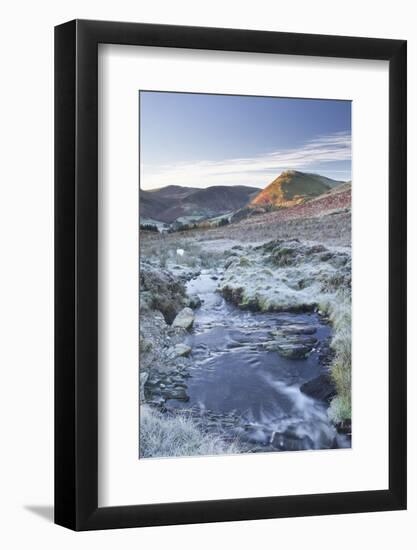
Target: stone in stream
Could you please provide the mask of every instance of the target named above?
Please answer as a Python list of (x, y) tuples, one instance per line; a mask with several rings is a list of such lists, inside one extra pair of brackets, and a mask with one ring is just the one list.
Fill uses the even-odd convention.
[(176, 356), (187, 356), (191, 354), (192, 348), (186, 344), (180, 343), (174, 347), (174, 351)]
[(306, 337), (298, 339), (292, 338), (280, 338), (263, 344), (264, 348), (269, 351), (276, 351), (282, 356), (291, 359), (303, 359), (307, 357), (310, 352), (314, 350), (314, 347), (317, 342), (317, 339)]
[(188, 307), (185, 307), (185, 308), (181, 310), (175, 318), (172, 324), (173, 327), (180, 327), (185, 329), (188, 330), (192, 327), (194, 320), (194, 315), (192, 309)]
[(352, 421), (350, 420), (346, 420), (336, 424), (337, 431), (350, 437), (352, 432)]
[(189, 401), (189, 397), (186, 392), (185, 388), (181, 387), (176, 387), (172, 388), (166, 388), (163, 393), (164, 398), (167, 399), (172, 399), (184, 401)]
[(193, 309), (196, 309), (200, 307), (202, 303), (201, 299), (200, 298), (197, 294), (191, 294), (188, 299), (188, 306)]
[(155, 396), (149, 401), (147, 403), (156, 407), (159, 407), (163, 405), (165, 401), (163, 397), (161, 396)]
[(187, 335), (187, 330), (181, 327), (175, 327), (169, 326), (167, 332), (169, 339), (170, 344), (173, 345), (180, 343), (182, 343), (184, 339)]
[(315, 333), (317, 329), (314, 326), (310, 325), (302, 325), (292, 324), (290, 325), (285, 325), (281, 328), (281, 332), (285, 335), (310, 335)]
[(297, 451), (309, 449), (314, 449), (314, 444), (312, 440), (309, 436), (305, 435), (300, 438), (290, 427), (288, 430), (282, 433), (278, 432), (273, 433), (271, 439), (271, 443), (274, 448), (280, 449), (284, 451)]
[(274, 341), (277, 345), (290, 343), (293, 344), (301, 344), (313, 348), (318, 342), (317, 338), (313, 336), (307, 335), (285, 335), (281, 333), (275, 333), (275, 339)]
[(278, 339), (288, 338), (294, 340), (316, 340), (312, 335), (318, 330), (313, 326), (284, 325), (284, 326), (276, 330), (270, 331), (270, 335)]
[(276, 345), (276, 350), (281, 356), (292, 359), (304, 359), (312, 350), (311, 346), (299, 343), (284, 343)]
[(276, 351), (283, 356), (292, 359), (303, 359), (314, 349), (317, 343), (317, 339), (310, 335), (316, 332), (316, 328), (308, 325), (296, 325), (294, 324), (285, 326), (277, 330), (270, 332), (270, 335), (274, 337), (274, 340), (266, 343), (265, 346), (269, 351)]
[(330, 375), (328, 374), (323, 374), (301, 385), (300, 390), (305, 394), (309, 396), (329, 403), (336, 394), (336, 389)]

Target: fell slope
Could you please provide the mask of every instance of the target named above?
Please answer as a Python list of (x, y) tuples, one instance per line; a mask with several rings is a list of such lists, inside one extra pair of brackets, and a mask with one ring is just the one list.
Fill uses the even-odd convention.
[(289, 170), (282, 173), (253, 199), (250, 204), (251, 207), (281, 207), (285, 208), (304, 203), (325, 193), (344, 182), (339, 181), (315, 174), (301, 172), (293, 170)]

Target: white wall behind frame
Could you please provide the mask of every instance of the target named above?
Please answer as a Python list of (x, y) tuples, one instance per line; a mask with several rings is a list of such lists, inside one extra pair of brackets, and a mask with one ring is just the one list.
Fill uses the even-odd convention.
[(415, 335), (417, 330), (417, 251), (417, 185), (417, 160), (411, 152), (408, 157), (410, 214), (409, 219), (409, 332), (409, 511), (320, 517), (94, 532), (79, 534), (54, 526), (43, 518), (50, 515), (53, 493), (53, 280), (53, 26), (76, 17), (94, 19), (247, 28), (283, 31), (408, 39), (409, 152), (417, 150), (417, 70), (417, 42), (414, 3), (407, 0), (337, 3), (332, 0), (301, 1), (284, 3), (268, 0), (254, 2), (214, 0), (209, 2), (154, 0), (150, 2), (81, 0), (41, 1), (16, 0), (3, 6), (4, 23), (0, 37), (2, 49), (1, 131), (4, 154), (0, 165), (2, 194), (0, 222), (2, 239), (1, 334), (0, 358), (2, 369), (0, 408), (2, 423), (1, 483), (0, 508), (2, 520), (0, 544), (12, 550), (30, 547), (54, 550), (90, 549), (93, 545), (103, 550), (121, 548), (128, 550), (136, 548), (182, 550), (211, 550), (216, 547), (249, 550), (266, 545), (293, 549), (350, 550), (370, 544), (379, 550), (390, 550), (395, 547), (414, 548), (416, 544), (417, 500), (417, 437), (417, 402), (414, 395), (417, 382)]

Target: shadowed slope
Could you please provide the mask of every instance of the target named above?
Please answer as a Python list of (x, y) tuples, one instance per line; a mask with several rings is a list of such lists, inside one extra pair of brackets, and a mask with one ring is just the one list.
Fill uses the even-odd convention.
[(212, 186), (205, 189), (200, 189), (177, 186), (170, 186), (150, 191), (140, 190), (140, 217), (145, 218), (152, 218), (159, 221), (172, 222), (181, 217), (188, 216), (198, 218), (207, 218), (216, 216), (239, 209), (247, 205), (259, 189), (245, 186)]

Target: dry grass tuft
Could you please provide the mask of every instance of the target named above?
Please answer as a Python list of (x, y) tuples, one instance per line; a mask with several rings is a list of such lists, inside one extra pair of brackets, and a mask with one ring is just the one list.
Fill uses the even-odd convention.
[(226, 442), (221, 437), (211, 434), (202, 432), (195, 421), (185, 413), (170, 417), (165, 416), (143, 404), (140, 411), (141, 418), (140, 425), (140, 458), (164, 457), (229, 454), (236, 454), (240, 452), (237, 442)]

